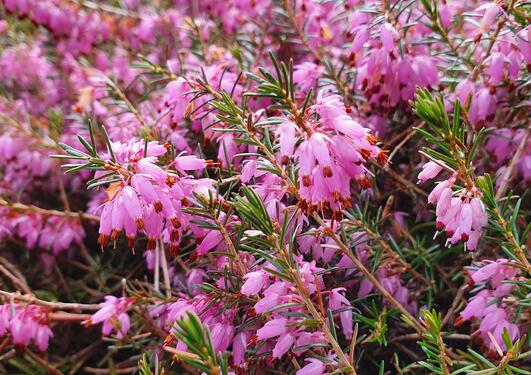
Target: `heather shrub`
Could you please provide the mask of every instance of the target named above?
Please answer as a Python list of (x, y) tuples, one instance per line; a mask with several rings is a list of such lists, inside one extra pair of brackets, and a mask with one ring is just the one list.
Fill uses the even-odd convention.
[(529, 340), (530, 319), (529, 190), (531, 179), (530, 97), (531, 37), (529, 5), (522, 1), (429, 0), (395, 1), (312, 0), (149, 1), (1, 0), (0, 16), (0, 372), (8, 374), (323, 374), (531, 374)]

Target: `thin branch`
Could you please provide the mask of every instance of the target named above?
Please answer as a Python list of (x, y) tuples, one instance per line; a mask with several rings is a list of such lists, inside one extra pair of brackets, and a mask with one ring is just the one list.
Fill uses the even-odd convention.
[(500, 182), (500, 186), (497, 192), (495, 197), (497, 200), (501, 199), (504, 195), (507, 189), (509, 183), (511, 179), (511, 176), (516, 165), (520, 159), (526, 147), (529, 136), (531, 129), (529, 126), (526, 130), (524, 135), (514, 155), (504, 173), (502, 177)]
[(0, 206), (5, 206), (10, 208), (16, 211), (29, 212), (34, 212), (40, 214), (44, 216), (56, 216), (70, 218), (85, 219), (93, 221), (100, 221), (100, 217), (95, 215), (82, 213), (82, 212), (77, 213), (75, 212), (54, 210), (41, 208), (33, 205), (24, 205), (26, 204), (8, 202), (7, 200), (0, 198)]
[(29, 304), (36, 304), (42, 306), (49, 307), (54, 309), (67, 310), (85, 310), (96, 311), (100, 309), (99, 304), (86, 304), (78, 303), (56, 302), (46, 301), (39, 299), (32, 295), (22, 295), (16, 291), (16, 293), (0, 290), (0, 295), (8, 298), (17, 300), (25, 302)]

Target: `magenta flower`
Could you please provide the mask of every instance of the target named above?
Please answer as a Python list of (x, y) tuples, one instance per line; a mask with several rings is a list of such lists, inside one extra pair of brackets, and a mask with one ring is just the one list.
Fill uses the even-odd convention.
[(443, 169), (443, 167), (436, 163), (431, 161), (423, 165), (422, 169), (423, 169), (421, 173), (419, 173), (418, 178), (419, 179), (418, 183), (423, 183), (428, 180), (435, 178)]
[(35, 305), (0, 305), (0, 337), (10, 333), (11, 340), (14, 345), (26, 346), (33, 342), (40, 351), (45, 351), (48, 347), (50, 338), (52, 338), (53, 334), (47, 323), (47, 313), (43, 307)]
[(90, 324), (94, 324), (103, 323), (102, 332), (104, 336), (108, 336), (114, 333), (119, 339), (123, 339), (129, 330), (130, 328), (130, 319), (127, 313), (134, 301), (131, 297), (122, 297), (118, 298), (113, 296), (105, 296), (105, 302), (100, 304), (101, 308), (95, 313), (91, 317), (89, 321)]
[(465, 242), (465, 249), (472, 250), (476, 250), (482, 229), (488, 223), (488, 217), (482, 202), (478, 195), (478, 190), (474, 188), (469, 191), (461, 190), (459, 196), (455, 197), (452, 187), (456, 180), (455, 174), (450, 179), (440, 182), (433, 190), (428, 197), (428, 202), (432, 203), (436, 203), (436, 229), (439, 231), (444, 229), (448, 238), (446, 244), (454, 244), (460, 241)]
[(346, 298), (338, 292), (347, 290), (344, 288), (336, 288), (331, 290), (329, 298), (329, 308), (333, 311), (348, 308), (344, 311), (340, 311), (340, 317), (343, 333), (347, 339), (351, 338), (353, 333), (352, 328), (352, 312), (348, 307), (352, 306), (351, 305), (347, 298)]
[(283, 318), (278, 318), (267, 322), (263, 327), (257, 330), (256, 335), (259, 340), (263, 340), (282, 335), (286, 330), (287, 319)]
[(297, 374), (295, 375), (322, 375), (326, 373), (326, 365), (321, 360), (314, 358), (308, 358), (307, 360), (308, 364), (307, 364), (295, 373)]
[(291, 348), (295, 341), (295, 339), (294, 335), (288, 332), (289, 333), (285, 333), (281, 334), (276, 343), (273, 349), (273, 358), (280, 358)]
[(244, 283), (241, 288), (241, 293), (247, 296), (256, 295), (261, 291), (268, 279), (267, 273), (263, 271), (257, 271), (248, 273), (243, 277), (247, 280)]

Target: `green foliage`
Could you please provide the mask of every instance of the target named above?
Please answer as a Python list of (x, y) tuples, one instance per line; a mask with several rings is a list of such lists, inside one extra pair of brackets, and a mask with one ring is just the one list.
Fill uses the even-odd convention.
[(449, 375), (466, 374), (475, 375), (505, 375), (524, 374), (531, 375), (531, 372), (517, 366), (515, 362), (523, 360), (531, 355), (531, 351), (521, 353), (527, 342), (526, 336), (513, 343), (506, 328), (502, 335), (504, 343), (507, 349), (503, 351), (499, 343), (495, 343), (496, 350), (500, 358), (495, 363), (469, 347), (465, 353), (459, 350), (460, 360), (451, 360), (448, 354), (449, 352), (444, 343), (443, 339), (448, 333), (442, 333), (442, 323), (440, 314), (435, 311), (422, 310), (421, 313), (423, 325), (427, 328), (427, 333), (424, 334), (419, 344), (426, 356), (426, 360), (417, 362), (422, 366), (434, 374)]
[(453, 364), (445, 352), (445, 347), (441, 335), (442, 327), (441, 316), (434, 310), (430, 311), (424, 309), (421, 313), (422, 318), (422, 322), (427, 329), (427, 333), (423, 334), (423, 340), (418, 343), (426, 355), (426, 361), (420, 361), (419, 364), (436, 374), (449, 374), (449, 369), (447, 368)]
[(265, 206), (261, 199), (255, 191), (248, 187), (243, 186), (241, 190), (244, 196), (236, 195), (233, 201), (233, 205), (245, 221), (246, 222), (252, 224), (252, 227), (259, 230), (267, 236), (273, 235), (273, 225)]
[(225, 358), (222, 354), (216, 355), (214, 348), (211, 341), (209, 329), (201, 323), (198, 317), (195, 313), (188, 311), (186, 315), (176, 322), (177, 326), (174, 329), (173, 333), (175, 337), (185, 344), (188, 348), (188, 352), (183, 352), (175, 350), (170, 351), (178, 359), (188, 364), (209, 375), (215, 375), (220, 374), (227, 375), (227, 362)]
[(530, 371), (524, 367), (525, 360), (531, 356), (531, 351), (521, 352), (524, 348), (528, 347), (526, 335), (514, 343), (512, 341), (506, 328), (501, 336), (507, 349), (504, 351), (499, 347), (499, 343), (495, 344), (500, 359), (495, 362), (486, 358), (482, 355), (469, 347), (466, 353), (458, 351), (466, 359), (460, 362), (462, 366), (461, 370), (466, 369), (466, 373), (472, 375), (514, 375), (516, 374), (531, 375)]
[[(276, 77), (262, 67), (259, 70), (262, 76), (258, 76), (251, 73), (247, 73), (248, 77), (254, 80), (258, 83), (257, 88), (258, 92), (254, 93), (245, 93), (246, 96), (264, 97), (271, 98), (276, 101), (283, 102), (287, 99), (294, 100), (295, 92), (293, 77), (293, 62), (291, 59), (287, 66), (284, 62), (279, 63), (271, 51), (269, 55), (275, 70)], [(289, 105), (285, 104), (275, 106), (276, 109), (290, 109)]]
[(428, 127), (428, 130), (417, 127), (416, 130), (420, 134), (431, 144), (437, 147), (437, 151), (430, 147), (423, 147), (422, 152), (431, 159), (443, 164), (454, 170), (458, 170), (467, 176), (473, 173), (474, 168), (472, 162), (484, 136), (487, 130), (484, 128), (476, 133), (470, 133), (467, 124), (466, 111), (463, 109), (459, 100), (452, 102), (453, 111), (451, 119), (445, 107), (445, 98), (441, 95), (434, 98), (428, 90), (419, 88), (416, 93), (415, 100), (411, 102), (412, 107), (416, 115), (423, 120)]
[[(525, 240), (531, 227), (529, 223), (521, 235), (518, 226), (518, 217), (522, 214), (521, 210), (523, 197), (513, 197), (511, 191), (508, 195), (500, 204), (495, 196), (494, 185), (489, 173), (477, 178), (476, 183), (482, 192), (482, 200), (489, 215), (489, 229), (498, 235), (492, 239), (500, 243), (502, 249), (508, 257), (518, 262), (523, 262), (524, 266), (528, 264), (524, 249), (525, 244)], [(511, 201), (515, 201), (514, 206), (510, 205)]]
[[(88, 126), (90, 137), (90, 142), (83, 137), (78, 135), (78, 139), (87, 152), (80, 151), (64, 143), (57, 143), (66, 153), (66, 155), (62, 154), (56, 155), (51, 155), (52, 158), (84, 161), (84, 163), (72, 163), (62, 164), (61, 167), (66, 169), (66, 174), (74, 173), (82, 170), (101, 171), (110, 170), (106, 166), (112, 166), (119, 167), (116, 163), (116, 158), (112, 149), (111, 141), (106, 131), (105, 127), (101, 126), (101, 132), (107, 146), (107, 150), (110, 156), (110, 160), (105, 160), (98, 154), (92, 121), (88, 119)], [(88, 189), (119, 181), (120, 179), (117, 175), (116, 168), (112, 168), (115, 170), (97, 177), (87, 182)]]
[(442, 162), (449, 167), (455, 170), (459, 168), (458, 162), (455, 160), (456, 152), (460, 152), (462, 158), (467, 150), (465, 145), (466, 135), (466, 128), (463, 124), (460, 118), (461, 108), (458, 101), (454, 102), (454, 118), (451, 122), (445, 108), (444, 99), (441, 95), (435, 99), (428, 90), (418, 88), (415, 100), (411, 104), (416, 115), (423, 120), (432, 132), (420, 128), (416, 128), (417, 132), (421, 134), (429, 143), (437, 146), (439, 150), (435, 150), (430, 147), (425, 147), (421, 150), (432, 159)]

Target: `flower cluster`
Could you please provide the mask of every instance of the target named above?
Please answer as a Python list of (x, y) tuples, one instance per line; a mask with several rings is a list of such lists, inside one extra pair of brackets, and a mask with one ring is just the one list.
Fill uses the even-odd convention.
[[(10, 373), (41, 366), (47, 371), (103, 373), (133, 371), (220, 374), (273, 373), (308, 375), (427, 371), (431, 373), (524, 373), (528, 356), (524, 335), (529, 323), (528, 189), (531, 178), (531, 139), (529, 127), (529, 75), (531, 64), (531, 28), (524, 4), (511, 0), (382, 1), (348, 0), (116, 1), (0, 0), (0, 326), (2, 369)], [(466, 308), (461, 308), (464, 290), (471, 292)]]
[(167, 166), (175, 170), (163, 169), (155, 163), (167, 152), (166, 148), (162, 145), (152, 142), (146, 144), (132, 139), (128, 144), (114, 143), (112, 146), (119, 168), (125, 175), (122, 181), (112, 184), (107, 190), (107, 198), (102, 207), (98, 243), (102, 246), (106, 246), (110, 240), (116, 240), (122, 230), (126, 233), (130, 248), (134, 246), (134, 242), (138, 231), (143, 231), (148, 238), (147, 250), (154, 249), (158, 238), (164, 234), (166, 241), (171, 243), (173, 252), (177, 251), (182, 232), (187, 224), (187, 217), (183, 216), (182, 209), (187, 206), (189, 198), (196, 194), (208, 195), (208, 190), (213, 190), (212, 181), (207, 179), (197, 180), (189, 178), (188, 171), (201, 170), (206, 167), (206, 161), (193, 156), (182, 155), (177, 157)]
[[(378, 158), (385, 161), (385, 155), (376, 145), (376, 138), (370, 134), (368, 129), (364, 127), (351, 117), (351, 109), (346, 106), (338, 95), (326, 95), (320, 91), (316, 103), (310, 107), (299, 125), (289, 120), (284, 121), (278, 128), (278, 136), (280, 141), (279, 158), (282, 164), (287, 164), (292, 154), (299, 165), (299, 182), (301, 195), (310, 207), (316, 207), (320, 209), (330, 209), (337, 211), (351, 206), (351, 181), (355, 181), (363, 188), (371, 187), (370, 173), (365, 164), (372, 158)], [(297, 142), (302, 135), (302, 142)]]
[[(447, 244), (455, 244), (460, 241), (465, 242), (465, 249), (472, 251), (476, 249), (481, 236), (482, 228), (487, 224), (488, 218), (483, 204), (481, 200), (479, 190), (475, 187), (468, 189), (461, 189), (456, 196), (453, 189), (457, 178), (455, 174), (446, 180), (440, 181), (428, 196), (428, 202), (436, 205), (436, 227), (437, 231), (445, 230), (447, 238)], [(418, 175), (419, 181), (425, 181), (434, 178), (443, 170), (442, 166), (434, 162), (428, 162), (423, 167), (423, 171)]]
[(49, 340), (54, 336), (48, 324), (47, 319), (47, 312), (43, 307), (34, 305), (5, 304), (0, 306), (0, 337), (7, 336), (14, 345), (21, 346), (27, 346), (33, 342), (40, 351), (44, 351), (48, 348)]
[(512, 340), (518, 339), (521, 335), (520, 330), (518, 325), (512, 322), (510, 316), (515, 314), (513, 305), (507, 298), (515, 288), (516, 286), (511, 282), (517, 280), (520, 272), (515, 263), (505, 259), (501, 258), (494, 261), (488, 261), (483, 265), (471, 271), (470, 276), (472, 282), (481, 288), (479, 292), (470, 299), (466, 307), (460, 314), (456, 323), (460, 324), (464, 321), (475, 319), (480, 322), (479, 327), (477, 332), (485, 345), (494, 350), (498, 347), (505, 351), (507, 348), (502, 337), (504, 330), (508, 332)]
[(132, 306), (134, 299), (127, 297), (122, 297), (118, 298), (113, 296), (105, 296), (105, 302), (100, 304), (101, 308), (91, 316), (89, 320), (85, 322), (88, 325), (103, 323), (102, 326), (102, 332), (104, 336), (109, 336), (114, 332), (117, 338), (122, 339), (127, 335), (131, 325), (130, 318), (127, 312)]

